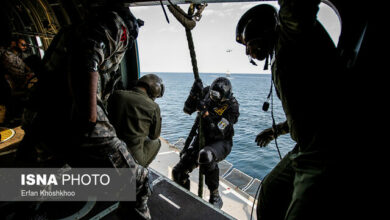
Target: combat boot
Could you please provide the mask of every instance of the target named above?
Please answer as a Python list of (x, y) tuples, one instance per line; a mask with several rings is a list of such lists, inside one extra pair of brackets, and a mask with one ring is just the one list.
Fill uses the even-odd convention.
[(147, 219), (147, 220), (151, 219), (150, 211), (147, 205), (148, 198), (151, 196), (152, 192), (152, 187), (148, 180), (150, 180), (149, 175), (150, 174), (148, 169), (141, 166), (138, 166), (136, 171), (137, 187), (137, 191), (136, 189), (137, 196), (135, 210), (143, 219)]
[(149, 196), (147, 195), (145, 195), (137, 199), (135, 210), (142, 218), (146, 220), (150, 220), (151, 218), (150, 210), (149, 209), (147, 203)]
[(222, 199), (219, 194), (218, 189), (214, 190), (210, 192), (210, 196), (209, 203), (210, 203), (216, 207), (216, 208), (221, 209), (223, 205), (223, 203)]

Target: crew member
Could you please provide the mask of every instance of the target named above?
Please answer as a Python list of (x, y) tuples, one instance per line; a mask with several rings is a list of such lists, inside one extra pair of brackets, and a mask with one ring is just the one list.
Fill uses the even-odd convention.
[[(152, 162), (156, 156), (161, 146), (161, 143), (159, 138), (161, 131), (161, 117), (159, 105), (153, 101), (163, 96), (164, 92), (164, 85), (161, 78), (154, 74), (148, 74), (141, 77), (137, 82), (135, 87), (128, 91), (124, 90), (116, 90), (111, 96), (108, 103), (108, 109), (110, 121), (113, 125), (117, 133), (118, 137), (126, 143), (129, 150), (134, 159), (143, 167), (148, 167)], [(147, 205), (148, 198), (151, 194), (146, 194), (137, 198), (137, 210), (142, 210), (143, 213), (149, 213), (149, 209)]]
[[(127, 49), (132, 47), (133, 41), (137, 38), (139, 26), (142, 22), (134, 17), (127, 6), (120, 0), (116, 1), (90, 2), (90, 12), (84, 22), (75, 23), (68, 27), (64, 27), (53, 40), (43, 60), (43, 71), (36, 92), (37, 115), (34, 120), (30, 134), (26, 134), (25, 138), (30, 138), (30, 143), (44, 142), (48, 149), (52, 151), (57, 161), (63, 161), (74, 167), (111, 167), (136, 169), (137, 193), (148, 193), (147, 178), (148, 170), (135, 163), (124, 142), (117, 137), (115, 130), (109, 121), (106, 108), (108, 98), (122, 75), (117, 71)], [(150, 218), (150, 214), (137, 209), (143, 218)], [(125, 212), (131, 208), (130, 207), (119, 209)], [(46, 131), (44, 137), (40, 132), (44, 130)], [(121, 208), (127, 203), (120, 203)]]
[(154, 74), (148, 74), (141, 77), (137, 82), (136, 86), (129, 91), (121, 90), (116, 91), (110, 96), (108, 108), (110, 121), (115, 128), (118, 136), (121, 140), (124, 140), (135, 160), (141, 165), (145, 167), (148, 167), (157, 154), (161, 146), (161, 143), (159, 139), (161, 131), (161, 115), (159, 106), (154, 100), (163, 96), (164, 92), (164, 85), (160, 77)]
[[(196, 80), (191, 90), (190, 95), (185, 104), (184, 111), (189, 114), (193, 113), (196, 109), (200, 111), (201, 119), (202, 134), (201, 135), (196, 125), (197, 133), (190, 146), (184, 148), (180, 154), (180, 161), (175, 166), (172, 171), (172, 175), (175, 182), (190, 190), (190, 185), (189, 174), (199, 165), (202, 173), (205, 175), (205, 182), (210, 192), (209, 202), (220, 209), (223, 203), (218, 191), (219, 183), (219, 170), (218, 163), (227, 157), (232, 148), (234, 132), (233, 125), (237, 122), (239, 115), (239, 104), (233, 95), (231, 82), (226, 77), (219, 77), (213, 81), (212, 85), (203, 89), (201, 80)], [(204, 148), (199, 150), (199, 142), (202, 135), (204, 138)]]
[(11, 44), (7, 49), (2, 49), (0, 60), (1, 64), (1, 79), (3, 87), (0, 89), (4, 90), (5, 94), (3, 94), (3, 100), (6, 100), (4, 104), (5, 104), (7, 109), (6, 114), (6, 119), (8, 123), (12, 124), (17, 121), (19, 121), (22, 115), (24, 106), (25, 99), (27, 98), (28, 88), (28, 82), (34, 75), (30, 68), (26, 65), (22, 58), (22, 54), (26, 49), (27, 46), (25, 41), (19, 38), (18, 43)]
[(28, 46), (27, 42), (22, 38), (18, 38), (18, 40), (11, 43), (11, 47), (10, 47), (13, 52), (19, 57), (23, 60), (29, 56), (27, 52), (29, 47)]
[(243, 15), (238, 23), (236, 31), (236, 41), (246, 46), (246, 53), (254, 59), (267, 61), (271, 57), (275, 56), (272, 66), (272, 79), (281, 102), (287, 119), (287, 123), (282, 123), (259, 134), (255, 140), (261, 146), (265, 146), (271, 140), (281, 134), (290, 133), (292, 139), (298, 143), (263, 180), (257, 210), (258, 219), (329, 219), (337, 213), (338, 203), (330, 198), (335, 195), (331, 189), (335, 189), (330, 177), (337, 155), (330, 150), (336, 148), (335, 143), (331, 141), (337, 138), (340, 133), (335, 126), (335, 112), (332, 105), (337, 99), (335, 94), (339, 91), (337, 83), (333, 77), (337, 68), (337, 52), (333, 42), (321, 24), (316, 18), (320, 1), (279, 0), (280, 8), (279, 15), (273, 6), (266, 4), (259, 5), (252, 8)]

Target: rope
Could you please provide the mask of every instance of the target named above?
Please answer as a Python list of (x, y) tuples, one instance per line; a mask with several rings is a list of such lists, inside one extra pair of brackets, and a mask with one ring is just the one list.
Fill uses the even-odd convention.
[[(204, 148), (205, 144), (205, 139), (203, 134), (203, 130), (202, 121), (201, 113), (199, 111), (198, 115), (199, 119), (199, 151)], [(201, 199), (203, 195), (204, 178), (204, 174), (201, 171), (200, 165), (199, 167), (199, 171), (198, 188), (198, 195)]]
[(192, 30), (186, 29), (186, 33), (188, 45), (190, 52), (191, 60), (193, 71), (194, 76), (195, 80), (201, 79), (200, 78), (199, 73), (198, 71), (196, 55), (194, 47), (194, 44), (191, 31)]

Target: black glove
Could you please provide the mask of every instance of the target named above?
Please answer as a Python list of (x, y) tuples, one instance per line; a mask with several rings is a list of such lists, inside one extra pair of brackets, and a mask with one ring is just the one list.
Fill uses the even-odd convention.
[(263, 147), (267, 146), (273, 139), (274, 141), (274, 132), (272, 128), (268, 128), (259, 133), (256, 137), (255, 142), (256, 142), (258, 146)]
[(205, 100), (200, 100), (199, 102), (198, 100), (198, 105), (196, 107), (197, 111), (199, 111), (200, 112), (202, 117), (204, 117), (205, 113), (209, 110), (207, 108), (207, 104)]
[(203, 89), (203, 84), (201, 79), (196, 79), (193, 84), (191, 89), (190, 94), (194, 96), (200, 97), (201, 93)]
[(191, 114), (196, 111), (197, 107), (197, 106), (202, 95), (203, 85), (202, 81), (199, 79), (198, 79), (194, 81), (194, 82), (189, 95), (184, 105), (183, 111), (188, 114)]

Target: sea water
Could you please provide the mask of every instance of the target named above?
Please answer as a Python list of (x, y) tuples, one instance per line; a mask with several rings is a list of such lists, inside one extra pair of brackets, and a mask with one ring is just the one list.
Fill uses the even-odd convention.
[[(234, 126), (235, 132), (233, 139), (233, 147), (231, 152), (226, 159), (228, 162), (232, 163), (234, 167), (255, 178), (263, 179), (280, 160), (274, 140), (268, 146), (261, 148), (255, 144), (255, 139), (257, 134), (263, 130), (272, 126), (271, 108), (273, 108), (273, 112), (276, 123), (285, 122), (285, 117), (280, 101), (277, 97), (275, 92), (273, 92), (273, 104), (266, 113), (262, 110), (262, 106), (270, 90), (271, 78), (271, 74), (230, 74), (229, 78), (232, 84), (234, 94), (240, 105), (240, 115), (238, 121)], [(161, 136), (173, 144), (180, 138), (186, 138), (193, 125), (196, 115), (196, 113), (189, 115), (183, 112), (184, 103), (188, 95), (194, 80), (193, 73), (155, 73), (162, 78), (166, 89), (164, 96), (156, 101), (160, 106), (162, 117), (162, 131)], [(295, 144), (288, 134), (280, 136), (277, 140), (282, 157), (293, 148)], [(214, 79), (221, 76), (226, 77), (226, 74), (202, 73), (200, 75), (204, 85), (210, 85)]]

